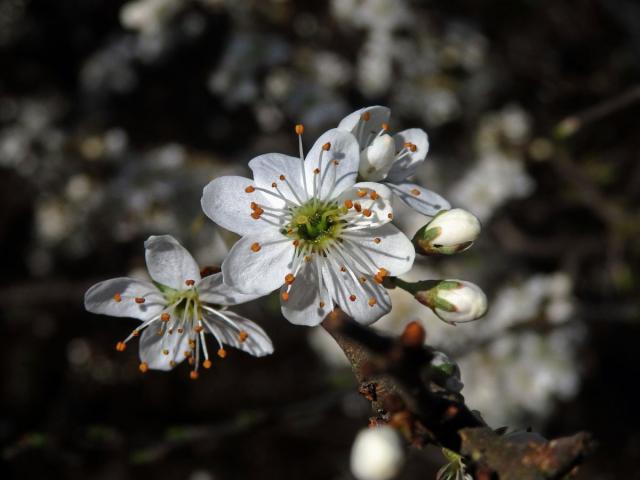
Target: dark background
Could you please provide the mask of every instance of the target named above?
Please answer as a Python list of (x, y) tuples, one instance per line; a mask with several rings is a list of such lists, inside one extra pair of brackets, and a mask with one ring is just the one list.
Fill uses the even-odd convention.
[[(637, 358), (640, 309), (640, 154), (639, 116), (640, 4), (631, 0), (389, 2), (217, 1), (180, 2), (154, 29), (148, 19), (144, 31), (124, 27), (120, 20), (121, 0), (54, 1), (4, 0), (0, 1), (0, 305), (2, 402), (0, 440), (9, 478), (184, 478), (194, 480), (245, 478), (349, 478), (348, 456), (354, 434), (367, 423), (367, 404), (357, 396), (349, 371), (329, 369), (309, 346), (306, 329), (287, 324), (272, 297), (243, 308), (271, 334), (277, 352), (261, 360), (234, 351), (194, 383), (183, 365), (170, 373), (138, 374), (136, 346), (119, 355), (112, 347), (133, 328), (136, 322), (91, 315), (83, 310), (82, 293), (98, 280), (125, 275), (143, 266), (143, 240), (150, 234), (173, 233), (208, 263), (220, 262), (211, 239), (233, 241), (202, 218), (198, 206), (202, 187), (214, 176), (243, 169), (252, 156), (270, 151), (295, 152), (294, 123), (307, 124), (308, 141), (353, 110), (373, 103), (391, 106), (400, 125), (427, 129), (443, 192), (477, 160), (474, 137), (487, 114), (517, 103), (530, 121), (530, 137), (518, 147), (518, 157), (536, 186), (532, 192), (504, 201), (484, 222), (482, 249), (500, 258), (475, 277), (491, 297), (504, 277), (563, 271), (574, 281), (575, 320), (586, 327), (586, 337), (575, 356), (581, 384), (575, 397), (558, 401), (541, 418), (522, 417), (519, 429), (534, 423), (547, 438), (590, 430), (601, 444), (577, 477), (602, 479), (639, 478), (640, 418), (634, 387), (640, 373)], [(444, 461), (435, 448), (412, 453), (401, 478), (432, 478)], [(374, 49), (374, 66), (390, 65), (390, 80), (375, 88), (358, 79), (365, 53)], [(428, 98), (435, 90), (447, 92), (459, 107), (440, 118), (430, 117)], [(319, 75), (316, 59), (329, 51), (342, 67), (332, 80)], [(481, 62), (466, 67), (455, 48), (476, 48), (484, 51)], [(557, 135), (560, 121), (575, 114), (582, 123), (573, 135)], [(409, 9), (409, 19), (386, 25), (401, 8)], [(341, 6), (351, 8), (350, 20), (335, 12)], [(369, 79), (382, 81), (385, 74), (374, 70)], [(451, 39), (451, 30), (461, 31), (459, 45)]]

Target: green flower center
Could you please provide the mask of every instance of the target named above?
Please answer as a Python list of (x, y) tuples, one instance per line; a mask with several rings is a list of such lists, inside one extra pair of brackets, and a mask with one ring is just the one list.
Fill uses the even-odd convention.
[(200, 310), (201, 306), (197, 289), (191, 288), (181, 290), (177, 290), (161, 284), (153, 282), (162, 293), (165, 298), (167, 305), (175, 305), (174, 313), (178, 318), (182, 318), (186, 313), (186, 318), (192, 318)]
[(308, 202), (296, 208), (291, 211), (291, 221), (282, 233), (299, 242), (299, 247), (309, 249), (316, 252), (321, 251), (332, 242), (338, 239), (346, 222), (342, 218), (346, 211), (344, 208), (339, 207), (337, 203), (333, 202), (320, 201), (317, 199), (313, 199)]

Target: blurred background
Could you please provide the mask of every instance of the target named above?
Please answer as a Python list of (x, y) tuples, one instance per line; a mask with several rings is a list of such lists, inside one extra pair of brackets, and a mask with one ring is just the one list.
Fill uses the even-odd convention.
[[(1, 0), (0, 9), (0, 287), (2, 409), (0, 415), (1, 454), (10, 478), (172, 479), (211, 480), (244, 478), (349, 479), (350, 444), (370, 413), (343, 358), (321, 330), (291, 326), (280, 316), (277, 298), (267, 298), (240, 308), (269, 331), (276, 348), (274, 356), (258, 360), (235, 350), (193, 382), (185, 364), (171, 372), (138, 373), (137, 347), (118, 354), (113, 347), (136, 326), (136, 321), (87, 314), (83, 308), (83, 293), (94, 282), (118, 276), (145, 275), (143, 241), (148, 235), (171, 233), (190, 249), (202, 265), (218, 265), (235, 238), (203, 217), (199, 202), (203, 187), (215, 176), (232, 173), (247, 174), (247, 161), (265, 152), (296, 153), (295, 123), (304, 123), (307, 142), (357, 108), (381, 103), (392, 108), (392, 131), (418, 126), (428, 131), (432, 148), (418, 180), (481, 218), (484, 233), (473, 249), (457, 256), (419, 261), (408, 278), (463, 278), (479, 284), (489, 294), (491, 309), (487, 317), (473, 324), (448, 327), (404, 292), (393, 292), (394, 312), (375, 326), (396, 334), (411, 320), (422, 321), (430, 342), (459, 362), (466, 400), (494, 427), (533, 428), (549, 438), (589, 429), (601, 443), (597, 452), (579, 472), (579, 479), (639, 478), (640, 416), (633, 385), (640, 376), (637, 354), (640, 329), (640, 134), (640, 4), (634, 0), (502, 0), (475, 1), (341, 0), (328, 1), (252, 0)], [(431, 479), (445, 460), (436, 448), (411, 452), (400, 479)], [(398, 221), (411, 235), (427, 221), (399, 208)]]

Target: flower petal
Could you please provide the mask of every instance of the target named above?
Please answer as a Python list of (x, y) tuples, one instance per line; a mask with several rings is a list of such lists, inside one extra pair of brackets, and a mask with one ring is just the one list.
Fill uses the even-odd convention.
[(185, 281), (192, 280), (197, 284), (200, 280), (200, 270), (197, 264), (189, 252), (173, 237), (169, 235), (162, 235), (160, 236), (150, 236), (145, 242), (145, 255), (147, 268), (152, 279), (159, 284), (178, 290), (182, 290), (187, 287)]
[(337, 199), (338, 204), (346, 206), (349, 208), (350, 219), (346, 230), (353, 230), (377, 228), (389, 222), (393, 219), (392, 199), (392, 192), (385, 184), (370, 182), (360, 182), (343, 192)]
[[(164, 298), (152, 283), (140, 281), (129, 278), (122, 277), (104, 281), (94, 285), (86, 292), (84, 301), (86, 310), (93, 313), (108, 315), (116, 317), (130, 317), (144, 321), (160, 314), (165, 305)], [(136, 303), (135, 298), (145, 298), (144, 303)], [(118, 302), (115, 297), (120, 298)]]
[(230, 311), (226, 310), (221, 313), (226, 316), (236, 323), (238, 327), (248, 335), (244, 341), (240, 341), (239, 333), (236, 329), (225, 323), (221, 320), (216, 318), (212, 315), (208, 317), (208, 322), (210, 326), (216, 333), (223, 343), (232, 347), (243, 351), (257, 357), (262, 357), (271, 354), (274, 350), (273, 345), (271, 340), (264, 330), (256, 323), (242, 316)]
[[(390, 118), (391, 112), (389, 108), (381, 106), (372, 106), (357, 110), (343, 119), (338, 126), (339, 129), (348, 131), (355, 136), (359, 144), (361, 150), (367, 147), (370, 142), (381, 129), (383, 123), (388, 123)], [(364, 120), (363, 115), (368, 118), (368, 120)]]
[(348, 315), (361, 324), (368, 325), (376, 321), (391, 310), (391, 300), (385, 288), (376, 282), (372, 276), (364, 275), (357, 277), (350, 271), (342, 272), (334, 260), (326, 263), (325, 274), (327, 278), (328, 288), (336, 304)]
[(255, 186), (255, 182), (248, 178), (237, 176), (222, 176), (213, 180), (204, 188), (201, 203), (204, 213), (213, 221), (224, 228), (240, 235), (245, 235), (256, 232), (264, 227), (264, 223), (252, 217), (251, 203), (268, 204), (268, 195), (262, 193), (256, 189), (252, 190)]
[(376, 266), (376, 272), (384, 268), (391, 276), (397, 276), (408, 272), (412, 267), (415, 257), (415, 249), (409, 238), (393, 224), (389, 223), (375, 230), (376, 232), (356, 231), (344, 236), (343, 248), (348, 252), (352, 252), (360, 258), (366, 259), (367, 264), (371, 263)]
[[(276, 153), (269, 153), (254, 158), (249, 162), (249, 166), (252, 170), (256, 185), (270, 191), (277, 193), (272, 185), (274, 184), (278, 185), (278, 190), (285, 198), (291, 202), (299, 204), (306, 198), (303, 193), (302, 170), (303, 166), (303, 162), (298, 158)], [(285, 205), (285, 201), (272, 196), (268, 196), (270, 205), (277, 208)]]
[[(190, 351), (189, 340), (189, 334), (186, 330), (181, 334), (175, 331), (171, 334), (158, 335), (159, 325), (153, 324), (145, 329), (140, 336), (139, 355), (141, 361), (147, 364), (150, 369), (167, 371), (172, 369), (186, 358), (185, 353)], [(164, 355), (163, 351), (168, 351), (168, 354)]]
[(355, 183), (360, 159), (359, 147), (355, 137), (348, 132), (336, 129), (332, 129), (324, 133), (315, 143), (307, 154), (305, 161), (305, 169), (307, 192), (310, 196), (315, 196), (321, 199), (335, 198)]
[[(289, 296), (287, 301), (284, 301), (281, 295), (281, 308), (283, 316), (290, 322), (297, 325), (311, 326), (315, 326), (322, 322), (326, 315), (333, 310), (333, 303), (325, 284), (323, 283), (321, 292), (319, 288), (318, 271), (315, 264), (308, 265), (299, 273), (288, 292)], [(282, 286), (281, 293), (286, 292), (286, 286)], [(323, 302), (322, 307), (320, 302)]]
[(283, 235), (276, 228), (262, 231), (259, 235), (245, 236), (234, 245), (222, 265), (222, 271), (225, 283), (243, 293), (267, 294), (284, 284), (284, 277), (290, 272), (294, 249), (292, 241)]
[(438, 194), (413, 183), (407, 182), (394, 184), (384, 183), (391, 189), (394, 194), (410, 207), (420, 213), (427, 216), (434, 216), (441, 210), (450, 208), (450, 203)]
[(220, 272), (209, 276), (202, 279), (198, 286), (199, 299), (204, 302), (224, 306), (241, 304), (259, 298), (263, 294), (250, 294), (242, 293), (236, 289), (228, 285), (223, 282), (223, 274)]
[(394, 135), (394, 139), (396, 147), (396, 151), (400, 152), (405, 148), (405, 144), (412, 144), (415, 148), (415, 152), (410, 149), (404, 150), (408, 153), (401, 158), (396, 160), (392, 166), (387, 176), (386, 180), (394, 183), (400, 182), (413, 175), (425, 159), (429, 149), (429, 141), (426, 132), (421, 129), (414, 128), (402, 131)]

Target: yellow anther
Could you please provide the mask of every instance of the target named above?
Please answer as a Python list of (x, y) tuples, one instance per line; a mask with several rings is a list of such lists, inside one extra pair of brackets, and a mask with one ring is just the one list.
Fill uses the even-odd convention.
[(348, 199), (344, 201), (344, 204), (345, 208), (350, 209), (353, 207), (353, 201), (349, 199)]
[(321, 301), (319, 302), (319, 306), (321, 309), (325, 307), (325, 302)]
[(145, 362), (143, 362), (139, 364), (139, 371), (142, 373), (146, 373), (149, 369), (148, 364)]
[(271, 187), (273, 188), (277, 188), (277, 184), (276, 182), (272, 182)]
[(377, 244), (381, 243), (381, 238), (376, 237), (373, 241), (375, 241), (373, 242)]
[(298, 247), (300, 243), (301, 242), (297, 239), (296, 239), (292, 242), (294, 246), (294, 247)]
[(387, 218), (391, 220), (392, 218), (393, 220), (393, 214), (391, 213), (390, 212), (387, 216)]
[(253, 252), (257, 252), (261, 250), (261, 245), (257, 242), (254, 243), (250, 246), (252, 247), (250, 247)]
[(360, 282), (364, 284), (364, 282), (365, 284), (367, 280), (366, 277), (362, 276), (360, 277), (359, 278)]
[(279, 177), (280, 180), (283, 181), (286, 179), (285, 175), (281, 174)]
[(121, 341), (116, 344), (116, 350), (120, 352), (124, 351), (126, 348), (126, 343)]
[(304, 259), (304, 261), (308, 263), (309, 262), (313, 259), (312, 258), (311, 256), (305, 256)]
[(205, 328), (201, 325), (198, 325), (194, 327), (194, 331), (197, 333), (201, 333), (204, 329)]
[(341, 273), (342, 272), (346, 272), (347, 270), (345, 266), (343, 264), (340, 268)]
[(176, 366), (176, 362), (172, 360), (169, 363), (169, 364), (172, 368)]
[(419, 196), (421, 194), (420, 190), (419, 190), (415, 188), (410, 190), (410, 193), (415, 196)]
[(365, 217), (370, 217), (372, 214), (371, 210), (367, 209), (364, 209), (362, 212)]
[(165, 312), (166, 313), (162, 313), (160, 317), (161, 321), (166, 322), (168, 322), (170, 319), (170, 314)]
[(187, 361), (188, 361), (189, 366), (190, 365), (194, 365), (195, 363), (195, 358), (192, 356), (190, 356)]
[(285, 276), (285, 282), (290, 285), (295, 281), (295, 276), (292, 274), (290, 273)]
[(181, 334), (184, 332), (184, 329), (180, 327), (180, 328), (177, 329), (177, 331), (180, 335)]
[(373, 200), (377, 200), (379, 198), (379, 194), (374, 190), (372, 190), (370, 194), (370, 198)]

